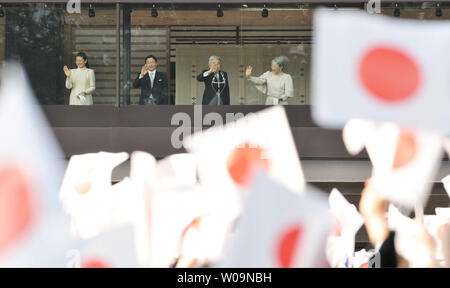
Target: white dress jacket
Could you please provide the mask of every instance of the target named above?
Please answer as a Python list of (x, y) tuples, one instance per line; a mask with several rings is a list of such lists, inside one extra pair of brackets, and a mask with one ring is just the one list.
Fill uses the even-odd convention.
[[(66, 88), (71, 90), (69, 105), (92, 105), (93, 103), (92, 93), (96, 90), (95, 83), (95, 75), (94, 70), (85, 67), (83, 68), (71, 69), (71, 76), (66, 78)], [(82, 92), (85, 92), (85, 100), (77, 98), (77, 95)]]
[(283, 105), (287, 105), (287, 99), (294, 96), (293, 80), (290, 74), (284, 73), (279, 75), (275, 75), (272, 71), (268, 71), (258, 77), (251, 76), (247, 79), (256, 85), (256, 88), (263, 93), (267, 95), (266, 101), (265, 105), (274, 105), (278, 104)]

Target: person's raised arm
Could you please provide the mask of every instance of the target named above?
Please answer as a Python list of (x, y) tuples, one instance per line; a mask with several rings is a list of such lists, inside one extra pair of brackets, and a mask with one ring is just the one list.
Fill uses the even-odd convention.
[(389, 228), (387, 220), (385, 214), (388, 210), (389, 206), (389, 202), (385, 200), (379, 195), (379, 191), (376, 190), (370, 179), (365, 183), (365, 186), (361, 193), (361, 196), (359, 206), (359, 210), (364, 219), (365, 225), (370, 241), (377, 250), (389, 235)]
[(133, 83), (133, 87), (135, 88), (139, 88), (141, 85), (141, 80), (145, 75), (147, 73), (147, 69), (146, 65), (145, 65), (141, 67), (141, 71), (137, 76)]
[(207, 77), (208, 77), (211, 72), (212, 74), (212, 70), (205, 70), (207, 69), (203, 70), (199, 75), (198, 73), (197, 80), (197, 81), (204, 82)]
[(268, 72), (266, 72), (260, 76), (258, 77), (252, 76), (253, 67), (252, 66), (248, 66), (246, 70), (246, 76), (248, 80), (257, 85), (263, 85), (267, 83), (267, 78)]
[(66, 88), (68, 89), (72, 89), (71, 72), (71, 70), (65, 65), (63, 68), (64, 72), (66, 76)]

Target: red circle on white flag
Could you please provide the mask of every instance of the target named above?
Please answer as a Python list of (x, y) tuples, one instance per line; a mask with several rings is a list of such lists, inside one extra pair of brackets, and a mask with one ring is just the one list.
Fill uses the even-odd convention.
[(414, 132), (403, 129), (400, 129), (393, 161), (393, 170), (399, 169), (408, 165), (415, 157), (417, 153), (417, 149), (418, 149)]
[(227, 159), (227, 169), (231, 178), (232, 178), (234, 182), (242, 186), (246, 187), (250, 185), (253, 177), (256, 171), (259, 170), (266, 172), (269, 170), (269, 163), (268, 159), (264, 157), (264, 150), (260, 147), (256, 145), (246, 142), (232, 150)]
[(379, 100), (386, 103), (396, 103), (408, 100), (413, 97), (421, 82), (421, 75), (419, 66), (410, 55), (404, 51), (385, 46), (378, 46), (372, 48), (364, 54), (359, 64), (359, 76), (361, 81), (365, 88), (369, 90), (374, 97)]
[(0, 255), (12, 245), (16, 241), (24, 235), (27, 230), (31, 227), (35, 213), (35, 206), (33, 202), (31, 189), (32, 185), (29, 181), (25, 174), (20, 168), (14, 165), (10, 165), (0, 169)]
[(110, 268), (110, 267), (106, 262), (101, 260), (101, 259), (94, 258), (88, 260), (81, 265), (82, 268)]
[(340, 221), (336, 218), (334, 218), (334, 221), (331, 230), (330, 234), (333, 236), (337, 237), (341, 237), (342, 229), (342, 225)]
[(279, 238), (278, 243), (276, 247), (277, 248), (277, 252), (279, 267), (284, 268), (288, 268), (293, 267), (296, 254), (298, 254), (298, 250), (300, 241), (302, 237), (303, 231), (301, 223), (297, 223), (297, 224), (283, 232)]

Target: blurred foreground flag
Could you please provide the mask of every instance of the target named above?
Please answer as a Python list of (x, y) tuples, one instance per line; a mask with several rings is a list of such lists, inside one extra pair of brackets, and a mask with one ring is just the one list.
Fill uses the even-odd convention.
[(262, 174), (258, 174), (246, 203), (244, 211), (236, 226), (236, 234), (230, 244), (226, 260), (219, 266), (228, 267), (280, 267), (284, 268), (295, 267), (329, 267), (325, 253), (327, 238), (330, 231), (332, 220), (327, 201), (318, 191), (310, 186), (307, 186), (305, 192), (300, 195), (286, 189), (268, 178)]
[(427, 241), (427, 228), (423, 225), (430, 220), (425, 218), (429, 215), (422, 218), (425, 222), (424, 224), (418, 217), (414, 220), (406, 216), (401, 212), (391, 203), (387, 214), (389, 230), (396, 232), (394, 242), (397, 254), (401, 256), (408, 261), (408, 267), (414, 268), (427, 267), (436, 263), (436, 252), (435, 245), (434, 241), (431, 237)]
[(448, 230), (450, 218), (446, 217), (442, 217), (441, 215), (424, 215), (423, 220), (424, 220), (424, 224), (429, 234), (433, 237), (435, 244), (435, 257), (437, 261), (441, 262), (445, 260), (443, 240), (445, 240), (445, 235), (447, 228)]
[(7, 62), (3, 69), (0, 92), (0, 132), (2, 136), (0, 143), (0, 266), (39, 267), (64, 267), (66, 260), (66, 251), (69, 247), (69, 231), (68, 220), (64, 215), (58, 200), (58, 191), (62, 180), (64, 168), (64, 157), (38, 104), (35, 100), (25, 72), (19, 64), (12, 62)]
[[(221, 256), (223, 247), (230, 229), (231, 223), (235, 218), (237, 206), (235, 201), (224, 193), (215, 193), (199, 185), (193, 185), (192, 177), (184, 177), (178, 181), (174, 179), (175, 175), (180, 173), (179, 169), (186, 165), (191, 167), (193, 158), (187, 154), (172, 158), (165, 159), (162, 163), (157, 163), (152, 155), (145, 152), (136, 151), (131, 156), (131, 169), (130, 173), (133, 190), (138, 196), (134, 208), (135, 214), (134, 219), (139, 264), (146, 267), (170, 267), (178, 256), (191, 259), (201, 263), (213, 261)], [(172, 185), (167, 181), (170, 177), (173, 181)], [(169, 172), (165, 175), (160, 174), (164, 171)], [(158, 183), (160, 179), (163, 183)]]
[(80, 267), (83, 268), (122, 268), (139, 267), (137, 260), (137, 252), (135, 247), (134, 230), (131, 225), (126, 225), (121, 227), (117, 227), (90, 239), (82, 240), (78, 263), (73, 261), (74, 268)]
[(113, 169), (118, 165), (128, 159), (129, 155), (125, 152), (119, 153), (100, 152), (72, 156), (67, 167), (60, 193), (60, 198), (65, 210), (71, 217), (71, 227), (72, 233), (84, 239), (95, 236), (115, 226), (129, 221), (128, 212), (132, 209), (130, 201), (132, 198), (129, 177), (118, 183), (113, 186), (111, 177)]
[[(449, 103), (450, 85), (449, 78), (450, 56), (450, 23), (443, 21), (398, 20), (382, 16), (372, 16), (363, 12), (349, 12), (341, 11), (337, 13), (319, 10), (314, 14), (314, 35), (315, 41), (312, 66), (313, 73), (312, 82), (313, 118), (321, 127), (340, 128), (349, 120), (355, 118), (394, 122), (404, 126), (437, 130), (443, 127), (442, 119), (450, 107)], [(450, 124), (446, 129), (450, 132)]]
[(156, 167), (157, 189), (169, 189), (177, 187), (190, 186), (194, 186), (197, 182), (197, 170), (195, 156), (189, 153), (181, 153), (177, 154), (170, 155), (161, 160), (157, 162)]
[(436, 207), (435, 210), (435, 214), (440, 217), (443, 217), (447, 219), (450, 219), (450, 207)]
[(153, 246), (151, 246), (151, 212), (152, 184), (155, 180), (156, 168), (156, 159), (151, 154), (140, 151), (136, 151), (131, 154), (130, 169), (130, 176), (132, 187), (132, 196), (134, 199), (134, 212), (132, 217), (135, 235), (135, 244), (137, 251), (137, 260), (139, 265), (145, 267), (151, 266), (152, 248), (157, 249)]
[(304, 176), (285, 112), (283, 107), (275, 106), (239, 119), (222, 127), (214, 127), (193, 135), (185, 140), (185, 147), (193, 153), (197, 159), (199, 176), (202, 184), (232, 188), (249, 188), (256, 171), (264, 171), (272, 179), (288, 189), (299, 193), (303, 191), (305, 185)]
[(350, 263), (354, 256), (355, 242), (355, 235), (364, 223), (364, 219), (359, 213), (354, 205), (349, 203), (341, 193), (335, 188), (333, 188), (328, 199), (331, 213), (334, 218), (334, 226), (328, 239), (327, 248), (327, 258), (332, 267), (350, 267), (352, 263)]
[(373, 165), (372, 176), (373, 184), (384, 198), (406, 208), (412, 208), (416, 205), (425, 206), (433, 180), (438, 170), (443, 153), (442, 144), (443, 137), (438, 133), (407, 129), (392, 123), (385, 123), (377, 124), (373, 121), (353, 119), (346, 124), (343, 130), (344, 143), (351, 154), (356, 154), (365, 147)]

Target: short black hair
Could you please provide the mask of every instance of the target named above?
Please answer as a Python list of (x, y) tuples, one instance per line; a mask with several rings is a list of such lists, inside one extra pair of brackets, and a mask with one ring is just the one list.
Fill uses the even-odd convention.
[(145, 61), (145, 63), (147, 59), (152, 58), (154, 59), (157, 64), (158, 62), (157, 58), (153, 55), (148, 55), (147, 57), (146, 55)]
[(89, 67), (88, 58), (85, 52), (78, 52), (75, 57), (82, 57), (86, 62), (87, 60), (86, 65), (85, 63), (86, 68), (91, 68)]

